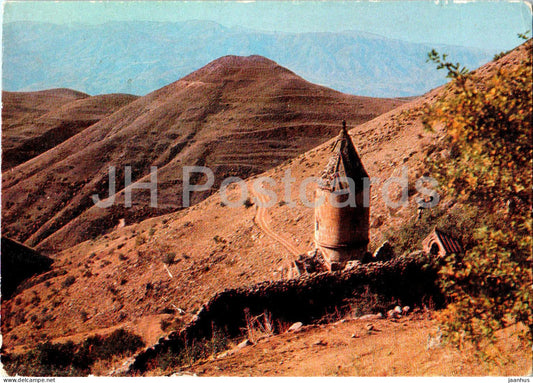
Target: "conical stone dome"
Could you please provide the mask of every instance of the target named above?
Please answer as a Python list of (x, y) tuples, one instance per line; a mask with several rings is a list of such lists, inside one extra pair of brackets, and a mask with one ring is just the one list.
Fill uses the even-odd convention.
[(355, 148), (350, 136), (347, 131), (345, 121), (343, 121), (343, 126), (336, 140), (332, 151), (333, 153), (326, 167), (320, 176), (319, 187), (334, 191), (343, 188), (343, 183), (339, 182), (339, 178), (349, 178), (353, 179), (355, 186), (355, 192), (361, 192), (364, 186), (363, 179), (369, 175), (364, 168)]

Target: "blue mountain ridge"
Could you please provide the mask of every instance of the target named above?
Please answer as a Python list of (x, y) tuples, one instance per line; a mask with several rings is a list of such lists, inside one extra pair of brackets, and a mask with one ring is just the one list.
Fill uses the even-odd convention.
[(434, 64), (426, 63), (427, 53), (434, 48), (471, 69), (476, 68), (490, 60), (496, 52), (473, 48), (412, 43), (383, 37), (363, 32), (351, 31), (336, 33), (289, 33), (256, 31), (239, 27), (229, 28), (210, 21), (195, 20), (184, 22), (167, 23), (157, 22), (112, 22), (99, 25), (63, 25), (29, 22), (6, 23), (3, 28), (3, 89), (13, 91), (27, 91), (63, 87), (74, 89), (91, 94), (124, 93), (143, 95), (171, 83), (218, 58), (227, 55), (262, 55), (293, 71), (309, 81), (351, 94), (380, 97), (402, 97), (420, 95), (446, 82), (445, 73), (436, 70)]

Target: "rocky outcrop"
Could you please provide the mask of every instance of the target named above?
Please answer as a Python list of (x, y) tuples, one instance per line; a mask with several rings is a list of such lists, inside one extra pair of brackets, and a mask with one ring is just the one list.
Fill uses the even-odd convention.
[(215, 329), (224, 332), (229, 338), (241, 335), (242, 328), (246, 327), (245, 313), (256, 315), (269, 311), (275, 323), (313, 322), (342, 307), (357, 305), (360, 311), (367, 313), (384, 312), (393, 304), (415, 306), (431, 299), (437, 306), (443, 302), (441, 293), (435, 284), (437, 269), (427, 256), (410, 255), (393, 259), (387, 262), (376, 262), (359, 265), (348, 271), (305, 275), (298, 279), (285, 280), (260, 283), (251, 287), (224, 290), (211, 298), (198, 312), (192, 321), (182, 331), (174, 332), (163, 338), (155, 345), (138, 354), (129, 370), (141, 372), (157, 366), (156, 357), (170, 350), (175, 350), (194, 341), (210, 339)]

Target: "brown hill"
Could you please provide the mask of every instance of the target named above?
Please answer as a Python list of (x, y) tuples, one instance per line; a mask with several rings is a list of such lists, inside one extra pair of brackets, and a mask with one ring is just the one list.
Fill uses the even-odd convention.
[(2, 118), (4, 124), (12, 124), (21, 123), (25, 121), (30, 121), (46, 113), (53, 109), (73, 101), (88, 97), (90, 95), (70, 89), (62, 88), (31, 92), (16, 92), (2, 91), (2, 104), (3, 102)]
[[(212, 190), (193, 194), (191, 202), (196, 203), (212, 193), (225, 177), (232, 175), (244, 178), (262, 172), (323, 142), (337, 133), (339, 121), (346, 119), (357, 125), (404, 103), (399, 100), (351, 96), (309, 83), (290, 71), (265, 58), (257, 56), (244, 57), (228, 56), (217, 60), (181, 80), (140, 98), (40, 156), (25, 163), (3, 177), (3, 230), (7, 235), (48, 252), (68, 247), (111, 230), (123, 219), (128, 224), (182, 208), (182, 167), (186, 165), (205, 165), (213, 170), (217, 179)], [(124, 166), (132, 166), (133, 182), (149, 182), (150, 166), (158, 166), (158, 208), (149, 208), (149, 192), (135, 191), (133, 208), (123, 208)], [(117, 166), (117, 194), (114, 206), (106, 209), (94, 207), (91, 197), (92, 193), (107, 194), (108, 166)]]
[[(97, 239), (84, 242), (57, 254), (53, 269), (55, 273), (3, 304), (2, 328), (6, 347), (18, 349), (23, 345), (31, 346), (45, 337), (63, 341), (69, 339), (80, 340), (94, 332), (107, 332), (118, 327), (125, 327), (142, 335), (148, 344), (189, 320), (202, 303), (221, 290), (250, 285), (258, 282), (280, 278), (280, 268), (294, 257), (293, 253), (264, 230), (264, 224), (302, 253), (312, 248), (313, 210), (299, 203), (294, 208), (280, 202), (261, 212), (261, 221), (253, 220), (259, 214), (256, 206), (233, 208), (221, 204), (220, 194), (215, 194), (190, 208), (120, 228)], [(402, 166), (407, 166), (410, 184), (425, 171), (423, 161), (427, 155), (447, 155), (441, 143), (442, 132), (431, 133), (424, 130), (421, 121), (424, 104), (433, 102), (447, 91), (444, 87), (352, 129), (351, 135), (367, 171), (371, 177), (380, 177), (381, 181), (373, 186), (371, 204), (371, 249), (376, 249), (387, 231), (414, 218), (416, 214), (415, 192), (411, 186), (408, 206), (392, 209), (385, 205), (380, 190), (384, 180), (391, 175), (400, 176)], [(280, 200), (285, 194), (280, 180), (289, 168), (295, 180), (291, 192), (291, 199), (297, 202), (299, 185), (305, 177), (318, 175), (326, 165), (330, 155), (332, 140), (262, 174), (278, 181), (274, 189)], [(489, 64), (477, 72), (481, 81), (503, 65), (512, 65), (516, 58), (531, 52), (522, 47), (497, 62)], [(170, 86), (182, 88), (204, 85), (182, 81)], [(156, 102), (160, 93), (171, 90), (165, 88), (148, 97)], [(141, 99), (125, 108), (131, 113), (141, 105), (135, 106)], [(238, 190), (230, 190), (229, 199), (237, 197)], [(336, 132), (340, 128), (337, 122), (331, 128)], [(68, 286), (65, 282), (68, 277), (74, 282)], [(346, 100), (352, 97), (334, 93)], [(254, 178), (247, 180), (249, 190)], [(34, 315), (37, 322), (27, 321)], [(293, 76), (281, 70), (283, 76)], [(240, 120), (246, 116), (233, 115)], [(348, 125), (356, 125), (349, 119)]]
[(67, 89), (53, 89), (55, 90), (32, 92), (2, 92), (3, 107), (2, 112), (2, 171), (8, 170), (48, 150), (83, 130), (137, 98), (137, 96), (119, 94), (101, 95), (92, 97), (83, 93)]

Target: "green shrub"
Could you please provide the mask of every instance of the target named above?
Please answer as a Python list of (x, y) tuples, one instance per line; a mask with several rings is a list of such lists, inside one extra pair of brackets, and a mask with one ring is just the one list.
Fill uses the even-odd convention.
[(479, 218), (473, 226), (473, 235), (470, 248), (463, 255), (450, 255), (440, 273), (441, 285), (449, 295), (449, 306), (439, 315), (447, 338), (458, 343), (464, 339), (471, 341), (477, 348), (483, 340), (494, 340), (494, 331), (516, 323), (524, 323), (530, 343), (533, 318), (531, 310), (533, 299), (531, 291), (532, 279), (530, 269), (533, 259), (531, 251), (532, 227), (530, 208), (531, 200), (533, 155), (532, 118), (533, 103), (531, 91), (532, 87), (531, 40), (525, 46), (527, 53), (518, 65), (499, 66), (488, 80), (481, 82), (477, 76), (463, 73), (457, 65), (450, 66), (434, 51), (429, 58), (447, 70), (454, 81), (449, 85), (450, 93), (427, 111), (425, 124), (430, 128), (437, 124), (445, 124), (449, 142), (457, 154), (448, 159), (427, 161), (446, 195), (453, 196), (466, 208), (476, 212)]

